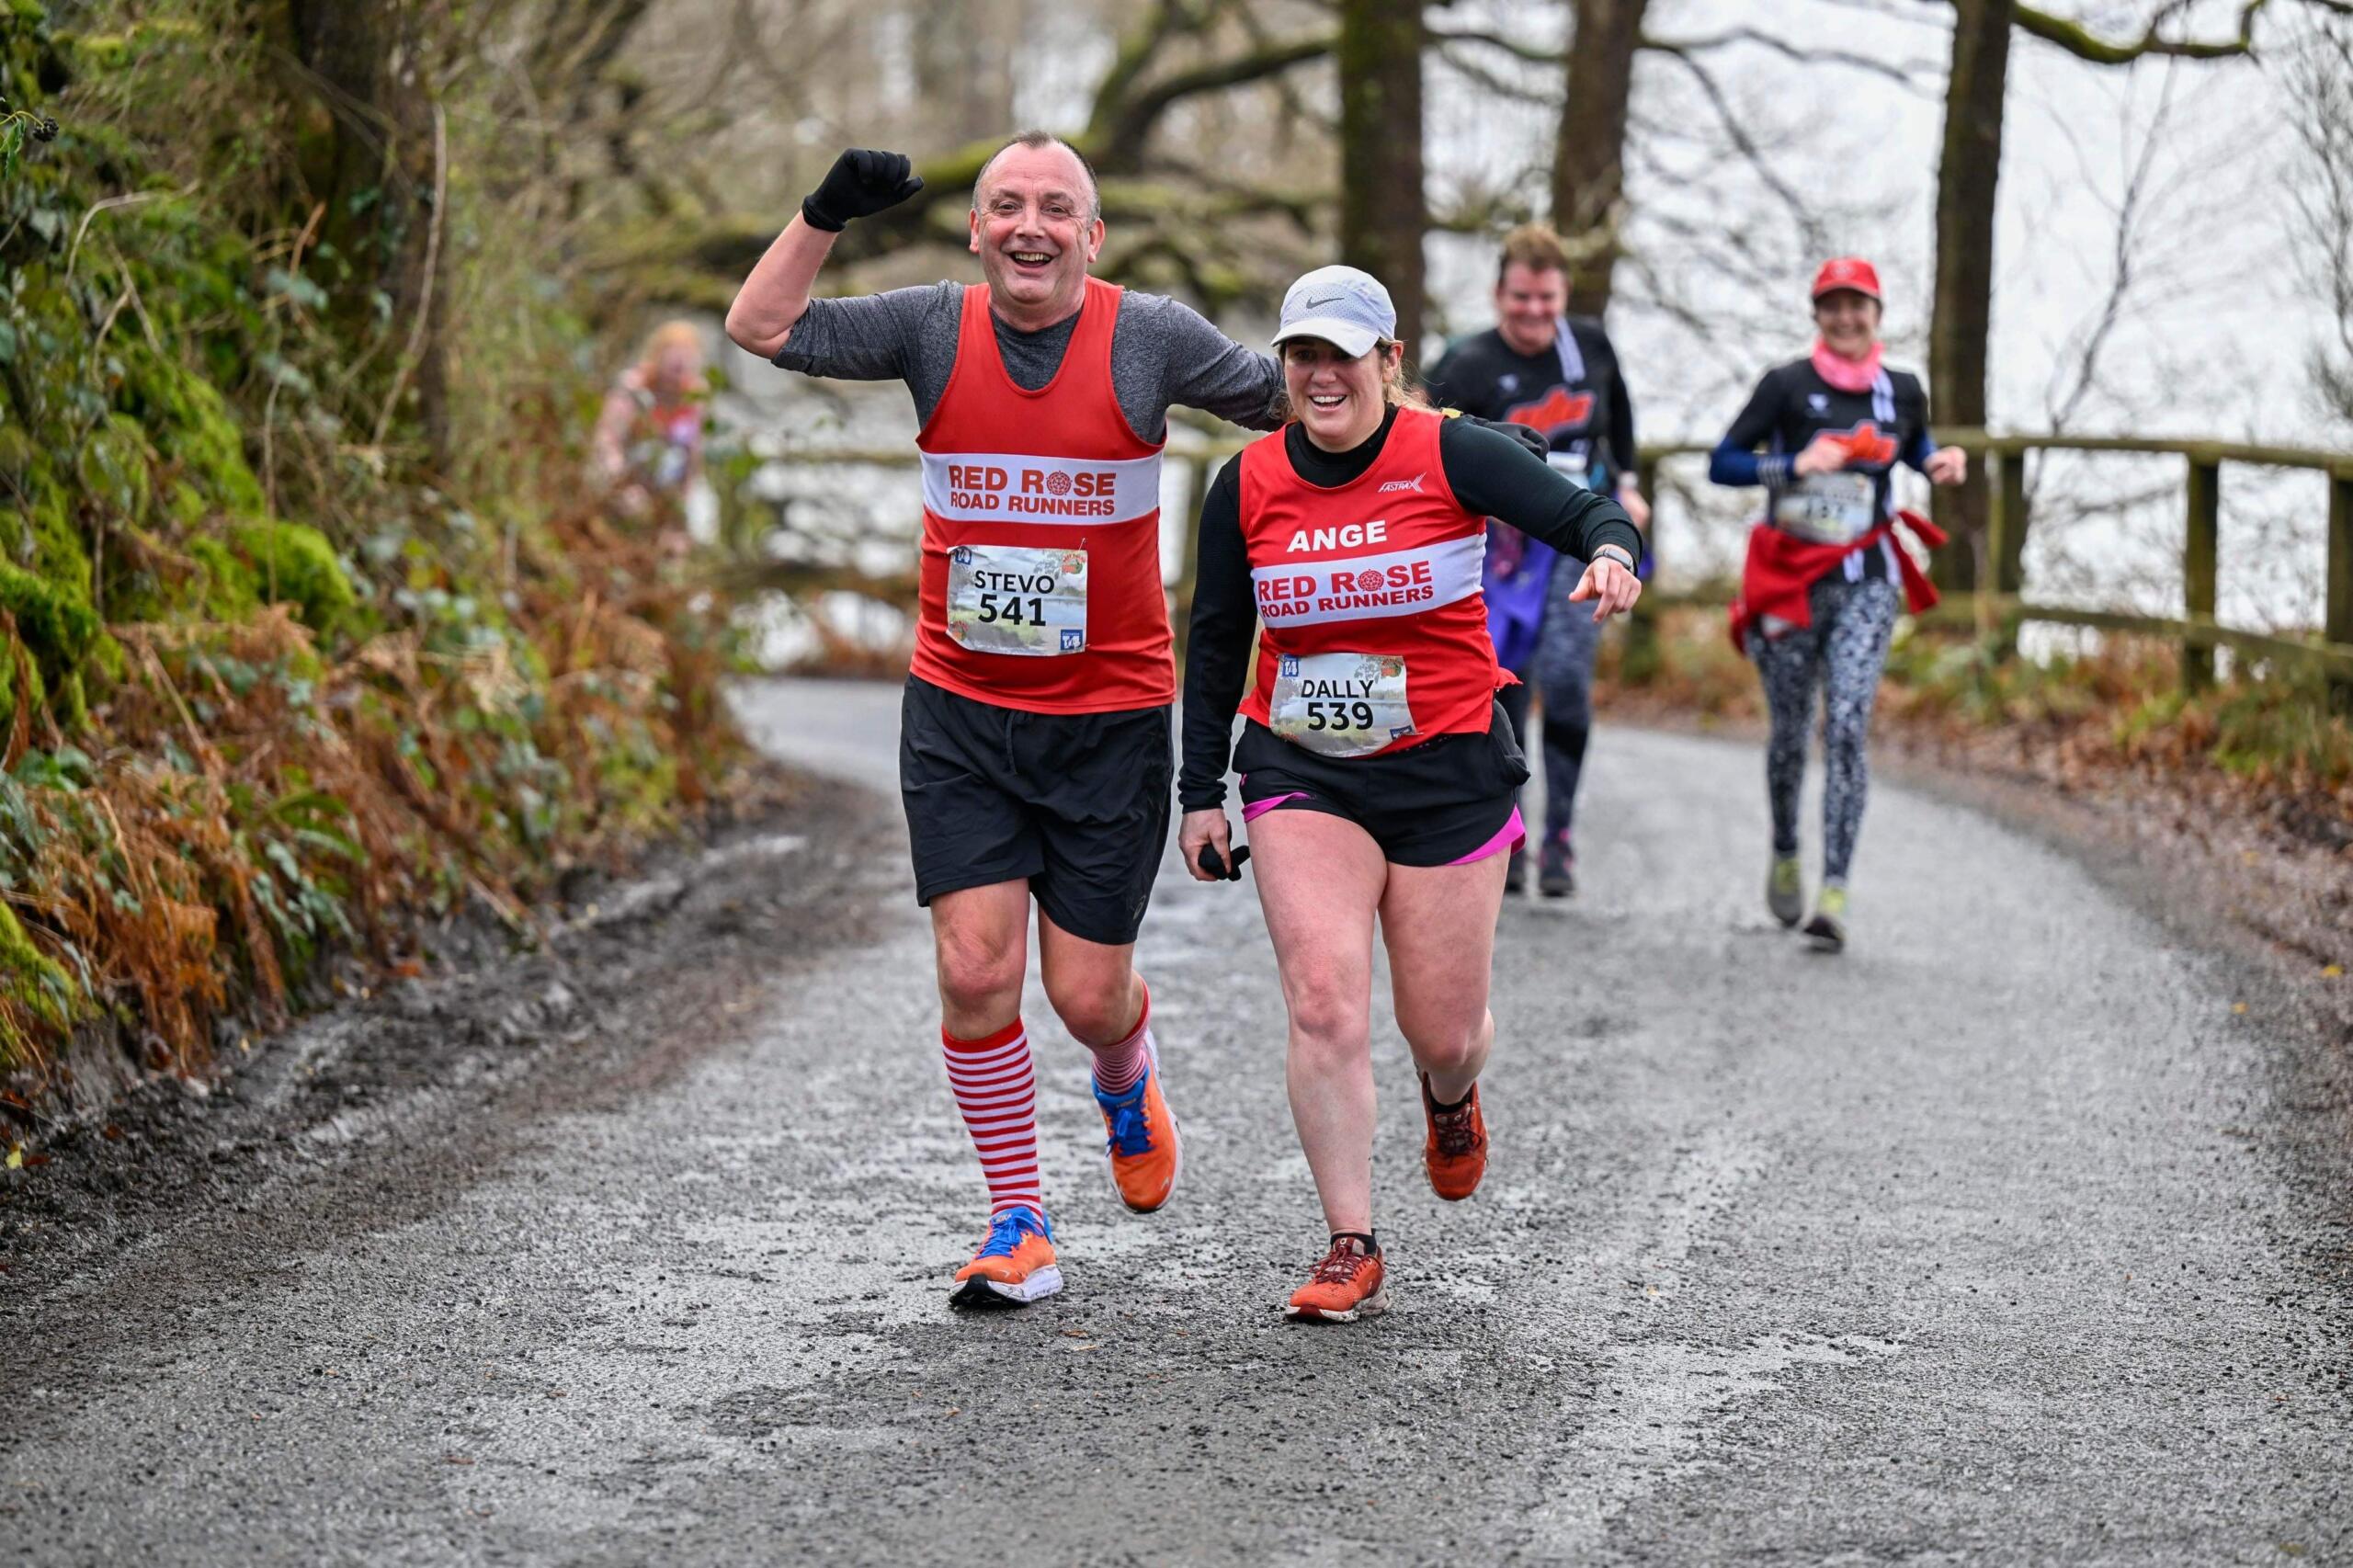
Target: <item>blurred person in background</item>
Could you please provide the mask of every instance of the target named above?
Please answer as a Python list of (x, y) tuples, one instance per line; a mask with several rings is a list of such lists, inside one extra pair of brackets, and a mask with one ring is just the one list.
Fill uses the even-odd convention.
[(658, 498), (676, 506), (693, 538), (706, 543), (714, 534), (715, 511), (704, 476), (704, 432), (709, 391), (703, 335), (692, 322), (672, 319), (653, 330), (636, 362), (621, 373), (606, 395), (591, 441), (592, 468), (626, 515), (642, 519), (654, 513)]
[[(1631, 403), (1614, 347), (1598, 318), (1569, 316), (1568, 255), (1559, 235), (1543, 224), (1527, 224), (1506, 235), (1498, 264), (1495, 327), (1457, 342), (1426, 378), (1433, 401), (1482, 417), (1529, 426), (1546, 439), (1549, 464), (1576, 483), (1616, 499), (1638, 528), (1647, 528), (1650, 510), (1634, 479), (1636, 451)], [(1547, 800), (1538, 849), (1540, 893), (1548, 898), (1566, 897), (1574, 890), (1574, 810), (1592, 722), (1591, 687), (1602, 625), (1565, 601), (1586, 566), (1499, 520), (1491, 521), (1483, 584), (1492, 636), (1501, 667), (1525, 678), (1500, 693), (1518, 744), (1527, 752), (1531, 703), (1540, 703)], [(1525, 856), (1515, 850), (1506, 871), (1506, 893), (1524, 889)]]
[[(1895, 506), (1892, 475), (1899, 460), (1939, 485), (1960, 484), (1966, 474), (1966, 453), (1931, 441), (1926, 392), (1918, 376), (1883, 366), (1880, 332), (1883, 296), (1874, 267), (1859, 257), (1839, 257), (1823, 264), (1811, 289), (1818, 337), (1810, 356), (1768, 370), (1711, 457), (1711, 478), (1719, 484), (1765, 486), (1768, 516), (1751, 529), (1739, 599), (1732, 607), (1733, 640), (1757, 665), (1771, 716), (1766, 770), (1773, 835), (1768, 906), (1784, 927), (1799, 925), (1818, 950), (1838, 952), (1847, 940), (1847, 880), (1867, 795), (1867, 732), (1899, 609), (1918, 613), (1936, 603), (1936, 591), (1895, 535), (1901, 528), (1931, 549), (1946, 540), (1935, 525)], [(1824, 875), (1812, 915), (1806, 916), (1796, 821), (1816, 687), (1824, 696)]]

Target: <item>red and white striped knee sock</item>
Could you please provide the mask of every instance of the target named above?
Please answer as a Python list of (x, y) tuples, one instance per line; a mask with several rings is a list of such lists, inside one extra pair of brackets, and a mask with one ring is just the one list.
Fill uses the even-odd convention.
[(1005, 1028), (980, 1040), (963, 1040), (941, 1031), (949, 1086), (978, 1153), (990, 1196), (992, 1218), (1019, 1205), (1043, 1215), (1035, 1119), (1035, 1087), (1030, 1044), (1018, 1018)]
[(1152, 1058), (1154, 1043), (1149, 1028), (1150, 1006), (1148, 986), (1138, 979), (1144, 994), (1144, 1003), (1134, 1028), (1129, 1036), (1116, 1044), (1093, 1050), (1093, 1080), (1096, 1087), (1106, 1094), (1116, 1096), (1126, 1093), (1142, 1079)]

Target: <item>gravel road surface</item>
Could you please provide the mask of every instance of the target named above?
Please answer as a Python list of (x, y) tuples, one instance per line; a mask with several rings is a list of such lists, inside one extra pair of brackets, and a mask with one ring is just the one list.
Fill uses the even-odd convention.
[[(690, 889), (632, 939), (665, 955), (584, 994), (631, 1037), (576, 1071), (555, 1046), (540, 1067), (392, 1098), (327, 1152), (265, 1166), (87, 1251), (48, 1251), (0, 1276), (0, 1556), (45, 1562), (2353, 1562), (2353, 1186), (2313, 1084), (2320, 1042), (2267, 1004), (2245, 967), (2188, 944), (2072, 859), (1971, 811), (1882, 783), (1864, 836), (1849, 951), (1818, 958), (1765, 915), (1761, 765), (1753, 746), (1604, 727), (1588, 770), (1576, 900), (1506, 908), (1496, 958), (1490, 1176), (1472, 1202), (1442, 1206), (1421, 1182), (1412, 1069), (1377, 996), (1378, 1221), (1392, 1258), (1392, 1314), (1358, 1327), (1302, 1328), (1276, 1313), (1324, 1240), (1282, 1094), (1283, 1012), (1253, 891), (1164, 875), (1140, 951), (1188, 1151), (1184, 1187), (1161, 1215), (1128, 1216), (1108, 1192), (1084, 1059), (1031, 989), (1046, 1176), (1069, 1288), (1035, 1310), (972, 1320), (945, 1310), (948, 1277), (980, 1237), (981, 1186), (938, 1064), (926, 935), (881, 802), (863, 863), (822, 893), (860, 912), (851, 939), (805, 940), (779, 923), (771, 965), (699, 977)], [(894, 776), (895, 687), (798, 683), (746, 691), (745, 717), (776, 756), (887, 790)], [(794, 879), (848, 830), (774, 852), (761, 875)]]

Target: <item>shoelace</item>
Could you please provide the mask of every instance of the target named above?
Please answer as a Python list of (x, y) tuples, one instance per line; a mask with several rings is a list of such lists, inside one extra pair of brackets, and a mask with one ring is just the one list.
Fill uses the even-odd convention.
[(1131, 1157), (1150, 1153), (1153, 1148), (1149, 1122), (1143, 1109), (1144, 1097), (1140, 1085), (1131, 1102), (1118, 1104), (1111, 1111), (1108, 1143), (1112, 1153), (1121, 1156)]
[(1026, 1233), (1039, 1233), (1039, 1224), (1026, 1210), (1016, 1209), (1007, 1210), (995, 1219), (987, 1240), (977, 1255), (981, 1257), (1009, 1256), (1019, 1248)]
[(1356, 1252), (1343, 1243), (1336, 1244), (1314, 1270), (1312, 1282), (1345, 1285), (1351, 1284), (1357, 1275), (1370, 1260), (1370, 1255)]
[(1476, 1132), (1472, 1104), (1467, 1103), (1458, 1110), (1435, 1112), (1432, 1119), (1436, 1130), (1438, 1150), (1443, 1155), (1457, 1156), (1472, 1153), (1476, 1145)]

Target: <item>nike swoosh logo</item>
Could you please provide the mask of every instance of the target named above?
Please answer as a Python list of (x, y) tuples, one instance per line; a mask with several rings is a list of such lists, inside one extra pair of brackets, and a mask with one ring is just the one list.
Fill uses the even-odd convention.
[(1305, 307), (1309, 309), (1318, 309), (1340, 301), (1343, 296), (1332, 296), (1321, 299), (1310, 299), (1304, 301)]

